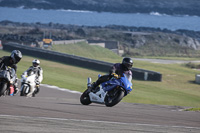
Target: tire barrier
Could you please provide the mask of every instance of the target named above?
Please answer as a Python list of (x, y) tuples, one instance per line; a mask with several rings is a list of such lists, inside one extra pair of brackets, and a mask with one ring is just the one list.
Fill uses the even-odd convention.
[[(39, 58), (62, 63), (75, 66), (81, 67), (85, 68), (99, 71), (106, 72), (110, 69), (113, 64), (113, 63), (106, 62), (92, 59), (82, 57), (68, 54), (61, 53), (45, 49), (38, 48), (36, 47), (31, 47), (24, 45), (23, 45), (16, 43), (7, 43), (3, 45), (3, 50), (11, 52), (13, 50), (17, 49), (21, 51), (23, 55), (33, 56)], [(133, 78), (133, 79), (151, 81), (162, 81), (162, 74), (161, 74), (158, 72), (151, 71), (137, 68), (132, 68)]]

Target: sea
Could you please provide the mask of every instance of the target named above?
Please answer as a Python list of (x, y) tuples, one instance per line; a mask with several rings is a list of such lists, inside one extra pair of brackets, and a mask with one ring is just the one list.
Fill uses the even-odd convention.
[(48, 23), (52, 22), (53, 23), (66, 24), (82, 26), (100, 26), (102, 27), (110, 25), (121, 25), (126, 26), (143, 27), (147, 27), (165, 29), (171, 30), (173, 31), (181, 29), (197, 31), (200, 31), (200, 17), (198, 16), (180, 15), (173, 15), (161, 14), (157, 12), (152, 11), (152, 12), (146, 14), (142, 13), (122, 13), (100, 12), (87, 11), (73, 10), (66, 10), (62, 9), (56, 10), (52, 10), (34, 9), (36, 8), (30, 9), (26, 9), (23, 7), (24, 6), (16, 8), (0, 7), (0, 21), (9, 20), (9, 21), (25, 23), (34, 23), (38, 22), (43, 23)]

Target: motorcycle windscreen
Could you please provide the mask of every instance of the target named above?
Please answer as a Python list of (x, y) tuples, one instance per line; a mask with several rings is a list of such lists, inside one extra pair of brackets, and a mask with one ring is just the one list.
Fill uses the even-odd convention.
[(122, 85), (121, 85), (125, 90), (127, 93), (131, 92), (132, 90), (132, 84), (130, 80), (131, 79), (133, 79), (129, 77), (128, 79), (127, 77), (124, 73), (124, 77), (120, 77), (122, 78), (120, 79), (122, 83)]
[(121, 85), (121, 81), (118, 79), (114, 79), (110, 80), (101, 84), (103, 89), (105, 92), (108, 91), (109, 91), (115, 88), (116, 87)]
[(120, 87), (124, 88), (124, 89), (128, 94), (131, 90), (132, 92), (132, 82), (131, 84), (132, 77), (129, 77), (132, 75), (127, 75), (129, 76), (128, 79), (126, 74), (124, 74), (122, 75), (124, 76), (119, 79), (112, 79), (104, 83), (102, 83), (102, 88), (103, 86), (104, 91), (109, 91), (113, 89), (118, 86), (122, 86)]
[(12, 79), (14, 77), (16, 72), (15, 71), (12, 67), (10, 70), (10, 75)]

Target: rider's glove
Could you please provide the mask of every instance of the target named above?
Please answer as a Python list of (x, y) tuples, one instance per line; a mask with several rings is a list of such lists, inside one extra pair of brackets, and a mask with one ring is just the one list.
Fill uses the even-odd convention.
[(117, 79), (119, 77), (116, 73), (112, 73), (111, 76)]

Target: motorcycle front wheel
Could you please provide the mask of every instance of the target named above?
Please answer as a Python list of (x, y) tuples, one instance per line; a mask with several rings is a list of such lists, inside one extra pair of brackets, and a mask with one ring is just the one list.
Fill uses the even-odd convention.
[(7, 83), (3, 82), (0, 82), (0, 96), (5, 95), (7, 87)]
[(26, 95), (30, 92), (29, 87), (28, 85), (22, 85), (22, 87), (21, 91), (20, 96), (28, 96)]
[(91, 103), (91, 101), (90, 101), (88, 89), (84, 91), (80, 98), (80, 100), (81, 104), (86, 105), (92, 104)]
[(109, 92), (107, 94), (105, 98), (105, 104), (107, 107), (111, 107), (117, 104), (121, 101), (124, 96), (124, 94), (125, 94), (123, 90), (119, 89), (117, 89), (117, 90)]

